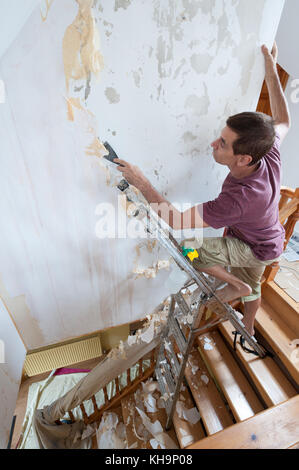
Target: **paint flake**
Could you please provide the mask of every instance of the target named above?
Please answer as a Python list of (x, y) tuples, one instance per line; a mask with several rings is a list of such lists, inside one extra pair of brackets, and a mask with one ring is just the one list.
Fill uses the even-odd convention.
[(148, 343), (149, 343), (153, 340), (154, 334), (154, 323), (152, 322), (145, 332), (141, 335), (141, 341)]
[(191, 368), (192, 375), (195, 375), (199, 368), (198, 365), (193, 363), (190, 359), (189, 357), (188, 362), (188, 363)]
[(144, 403), (146, 407), (147, 412), (149, 412), (153, 413), (157, 412), (156, 399), (152, 396), (154, 395), (148, 394), (144, 399)]
[(207, 350), (213, 350), (213, 347), (211, 343), (211, 339), (205, 336), (203, 339), (204, 339), (204, 349)]
[(178, 400), (176, 404), (176, 410), (179, 417), (180, 418), (191, 423), (191, 424), (195, 424), (199, 421), (200, 417), (198, 410), (195, 407), (190, 409), (187, 409), (185, 405), (182, 401)]
[(209, 380), (209, 378), (204, 374), (201, 375), (201, 380), (206, 384), (208, 384)]
[(190, 435), (182, 437), (181, 442), (182, 442), (182, 446), (185, 447), (192, 444), (193, 442), (193, 437)]
[(97, 440), (99, 449), (123, 449), (127, 447), (126, 432), (124, 423), (119, 422), (119, 418), (117, 414), (113, 412), (104, 412), (100, 425), (97, 432)]
[(136, 344), (137, 340), (137, 336), (135, 335), (132, 335), (128, 336), (127, 340), (127, 344), (130, 346), (134, 344)]

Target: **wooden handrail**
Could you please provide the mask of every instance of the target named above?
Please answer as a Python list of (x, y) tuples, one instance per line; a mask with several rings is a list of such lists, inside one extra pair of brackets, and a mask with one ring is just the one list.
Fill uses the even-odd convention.
[(292, 230), (290, 230), (291, 226), (292, 219), (298, 219), (299, 205), (299, 188), (293, 189), (283, 186), (282, 185), (280, 194), (281, 194), (279, 205), (279, 218), (280, 222), (284, 227), (286, 232), (285, 241), (285, 246), (286, 246), (291, 236), (292, 236), (295, 224), (292, 226)]
[[(295, 226), (299, 218), (299, 188), (293, 189), (283, 186), (282, 185), (280, 193), (281, 195), (279, 203), (279, 219), (285, 230), (285, 234), (284, 249), (285, 249), (294, 231)], [(275, 262), (266, 267), (264, 273), (264, 283), (272, 281), (275, 277), (279, 269), (279, 262)]]

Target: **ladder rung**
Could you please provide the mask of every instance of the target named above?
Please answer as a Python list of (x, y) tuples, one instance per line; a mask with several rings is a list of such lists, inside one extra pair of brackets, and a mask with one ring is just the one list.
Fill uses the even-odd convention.
[(167, 393), (165, 385), (165, 380), (161, 372), (160, 368), (156, 368), (155, 371), (156, 377), (159, 384), (160, 391), (163, 396), (166, 392)]
[[(165, 345), (164, 343), (164, 347), (166, 351), (169, 356), (170, 362), (172, 368), (175, 372), (175, 375), (178, 377), (180, 373), (181, 367), (177, 358), (177, 357), (174, 352), (171, 341), (169, 340), (167, 347), (166, 349)], [(165, 339), (164, 342), (168, 340), (166, 339)]]
[(187, 347), (187, 342), (185, 337), (178, 324), (176, 319), (172, 317), (171, 318), (171, 328), (169, 332), (169, 334), (173, 334), (179, 348), (182, 353), (184, 354)]
[(176, 386), (176, 385), (173, 378), (171, 374), (170, 367), (166, 359), (165, 358), (165, 362), (160, 363), (160, 366), (163, 368), (164, 372), (164, 376), (170, 393), (174, 394)]
[(167, 414), (169, 414), (171, 409), (172, 404), (172, 400), (170, 396), (165, 387), (166, 383), (164, 376), (162, 374), (160, 369), (156, 369), (155, 374), (156, 372), (156, 377), (159, 385), (160, 391), (162, 395), (166, 394), (170, 397), (165, 401), (165, 407)]
[(183, 314), (186, 315), (191, 314), (192, 316), (192, 313), (187, 303), (180, 292), (176, 293), (178, 294), (174, 294), (174, 297), (176, 302), (180, 308)]

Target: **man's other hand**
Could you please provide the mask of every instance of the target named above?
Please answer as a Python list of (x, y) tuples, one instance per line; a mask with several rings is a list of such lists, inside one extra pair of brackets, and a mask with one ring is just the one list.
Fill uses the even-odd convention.
[(264, 55), (266, 63), (266, 65), (270, 62), (271, 65), (276, 65), (277, 61), (278, 54), (278, 50), (277, 45), (275, 40), (272, 50), (271, 53), (270, 53), (268, 48), (264, 45), (261, 47), (263, 55)]

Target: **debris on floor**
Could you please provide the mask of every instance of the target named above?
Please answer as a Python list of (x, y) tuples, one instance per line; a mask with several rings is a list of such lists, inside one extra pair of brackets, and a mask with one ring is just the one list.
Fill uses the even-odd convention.
[(176, 410), (178, 414), (179, 418), (184, 419), (184, 420), (189, 422), (192, 424), (196, 424), (200, 419), (200, 415), (196, 407), (191, 408), (187, 409), (184, 403), (180, 400), (178, 400), (176, 404)]
[(209, 338), (205, 336), (204, 335), (203, 341), (204, 339), (204, 349), (207, 350), (213, 350), (213, 345), (210, 343), (212, 343), (210, 338)]
[(209, 378), (204, 374), (201, 375), (201, 380), (207, 385), (209, 381)]
[(123, 449), (127, 448), (126, 432), (124, 423), (120, 421), (118, 414), (111, 412), (104, 412), (100, 425), (97, 431), (97, 441), (99, 449)]

